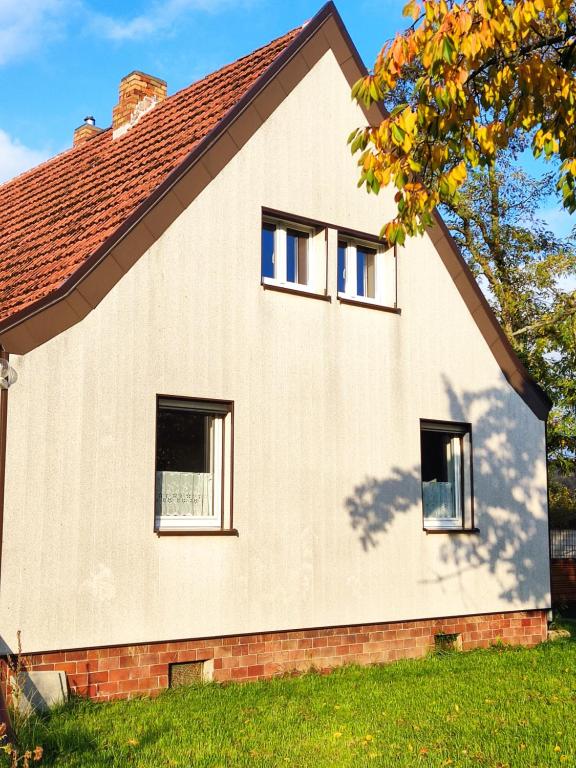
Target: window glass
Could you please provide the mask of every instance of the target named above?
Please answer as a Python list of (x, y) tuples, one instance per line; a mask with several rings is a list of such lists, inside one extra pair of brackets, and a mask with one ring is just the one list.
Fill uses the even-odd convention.
[(346, 254), (347, 244), (339, 240), (338, 245), (337, 286), (337, 290), (340, 294), (345, 292), (346, 263)]
[(287, 239), (286, 269), (287, 273), (287, 282), (296, 283), (305, 285), (308, 281), (308, 234), (291, 229), (288, 229), (286, 233)]
[(272, 224), (264, 222), (262, 225), (261, 261), (262, 277), (274, 278), (275, 273), (275, 233), (276, 227)]
[(375, 298), (375, 259), (376, 251), (359, 246), (357, 248), (357, 296), (362, 297)]
[(202, 414), (180, 409), (174, 410), (167, 408), (160, 408), (158, 415), (157, 432), (157, 471), (188, 472), (210, 472), (208, 444), (210, 431), (208, 420), (212, 418)]

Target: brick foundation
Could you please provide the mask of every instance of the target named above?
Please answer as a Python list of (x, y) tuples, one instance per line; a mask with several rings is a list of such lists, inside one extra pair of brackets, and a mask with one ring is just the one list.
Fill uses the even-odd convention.
[(546, 611), (540, 610), (461, 617), (279, 632), (194, 640), (187, 640), (26, 655), (26, 668), (36, 670), (56, 670), (66, 672), (71, 693), (103, 701), (140, 695), (155, 695), (168, 686), (170, 663), (213, 660), (213, 679), (220, 682), (257, 680), (291, 672), (301, 672), (314, 668), (325, 670), (349, 663), (370, 664), (424, 656), (434, 647), (436, 634), (459, 634), (463, 650), (484, 647), (496, 642), (532, 646), (545, 640), (547, 635)]

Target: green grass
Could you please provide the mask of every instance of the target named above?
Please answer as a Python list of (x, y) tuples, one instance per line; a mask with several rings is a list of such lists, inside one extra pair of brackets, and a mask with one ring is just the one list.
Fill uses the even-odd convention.
[(502, 649), (448, 654), (372, 668), (349, 667), (325, 676), (313, 674), (244, 685), (215, 685), (169, 691), (156, 699), (104, 704), (76, 701), (48, 717), (30, 723), (25, 743), (45, 746), (44, 765), (62, 768), (169, 767), (293, 766), (299, 768), (383, 766), (521, 767), (576, 766), (576, 642), (566, 639), (532, 649)]

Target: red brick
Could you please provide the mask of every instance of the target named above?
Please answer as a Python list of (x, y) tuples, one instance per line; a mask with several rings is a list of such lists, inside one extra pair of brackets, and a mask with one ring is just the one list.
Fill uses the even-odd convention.
[(100, 696), (119, 692), (119, 682), (104, 682), (99, 684), (98, 691)]
[(265, 652), (266, 648), (266, 644), (263, 642), (255, 642), (249, 644), (249, 654), (257, 654), (263, 652)]
[(88, 676), (90, 684), (95, 684), (108, 682), (109, 678), (109, 673), (106, 671), (99, 672), (93, 673)]
[(89, 683), (89, 675), (85, 673), (81, 674), (77, 674), (73, 675), (67, 677), (70, 687), (79, 688), (86, 687)]
[(129, 668), (120, 668), (109, 671), (109, 681), (114, 681), (125, 680), (130, 679), (130, 675), (131, 669)]
[(177, 652), (172, 651), (170, 652), (163, 652), (158, 654), (159, 658), (159, 663), (173, 663), (177, 661), (178, 656)]
[(139, 686), (139, 681), (136, 679), (132, 679), (128, 680), (124, 680), (118, 681), (118, 691), (126, 693), (137, 691)]
[(247, 670), (244, 666), (240, 668), (235, 668), (231, 670), (231, 679), (236, 679), (236, 680), (244, 678), (247, 676)]
[(65, 661), (71, 659), (68, 657), (68, 653), (60, 652), (55, 652), (51, 653), (43, 654), (41, 658), (43, 663), (57, 663)]

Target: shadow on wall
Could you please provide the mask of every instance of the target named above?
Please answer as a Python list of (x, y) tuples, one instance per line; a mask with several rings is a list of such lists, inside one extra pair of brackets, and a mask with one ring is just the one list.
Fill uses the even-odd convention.
[[(535, 567), (547, 569), (548, 557), (548, 523), (544, 514), (536, 518), (531, 510), (546, 509), (546, 489), (533, 483), (535, 467), (544, 459), (541, 443), (526, 439), (522, 423), (510, 414), (506, 393), (496, 388), (464, 393), (459, 397), (445, 377), (444, 384), (449, 404), (450, 420), (464, 422), (473, 421), (472, 426), (475, 525), (480, 529), (479, 535), (448, 535), (440, 550), (441, 561), (449, 566), (448, 572), (438, 573), (421, 583), (438, 583), (457, 578), (474, 569), (485, 569), (501, 582), (500, 598), (512, 603), (533, 601), (542, 604), (549, 600), (548, 579), (538, 579), (531, 576)], [(383, 479), (367, 478), (344, 503), (353, 529), (359, 531), (360, 542), (365, 551), (378, 546), (380, 538), (389, 531), (395, 518), (414, 509), (421, 511), (421, 473), (419, 464), (407, 469), (394, 467), (390, 477)]]

